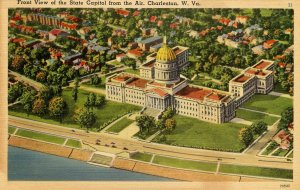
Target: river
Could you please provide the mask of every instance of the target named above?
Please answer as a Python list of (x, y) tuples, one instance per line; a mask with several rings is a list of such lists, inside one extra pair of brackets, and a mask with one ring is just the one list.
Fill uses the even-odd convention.
[(112, 168), (102, 167), (88, 164), (84, 162), (56, 156), (24, 149), (20, 148), (14, 147), (9, 146), (8, 151), (8, 180), (18, 180), (27, 181), (31, 180), (44, 181), (174, 181), (174, 180), (166, 178), (154, 176), (123, 170)]

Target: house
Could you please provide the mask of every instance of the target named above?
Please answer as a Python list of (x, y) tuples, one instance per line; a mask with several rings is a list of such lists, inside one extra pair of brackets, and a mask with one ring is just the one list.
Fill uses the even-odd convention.
[(286, 65), (286, 72), (289, 73), (292, 71), (293, 67), (293, 65), (289, 63), (289, 64)]
[(133, 12), (133, 16), (135, 17), (139, 15), (139, 11), (137, 10)]
[(155, 23), (157, 19), (157, 17), (155, 16), (151, 16), (149, 20), (150, 22)]
[(147, 36), (150, 35), (151, 29), (152, 28), (141, 28), (142, 34), (143, 36)]
[(91, 31), (91, 27), (82, 27), (81, 29), (80, 27), (79, 33), (84, 36), (87, 34)]
[(98, 52), (104, 52), (110, 49), (108, 47), (100, 46), (96, 44), (92, 43), (88, 43), (87, 47), (89, 51), (90, 50), (96, 52), (100, 53)]
[(280, 148), (285, 149), (285, 150), (289, 148), (293, 141), (293, 135), (289, 134), (284, 130), (282, 130), (278, 132), (273, 138), (274, 141), (278, 144)]
[(243, 24), (246, 24), (249, 18), (250, 17), (246, 16), (238, 15), (236, 18), (236, 22)]
[(69, 64), (73, 63), (73, 61), (81, 57), (82, 56), (80, 52), (66, 56), (62, 58), (61, 59), (62, 63), (65, 64)]
[(41, 43), (41, 41), (36, 39), (32, 40), (29, 40), (24, 43), (23, 46), (27, 48), (28, 46), (29, 48), (34, 46), (40, 43)]
[(294, 134), (294, 123), (290, 123), (288, 126), (288, 129), (291, 134)]
[(127, 55), (128, 57), (136, 59), (139, 57), (141, 57), (143, 54), (142, 50), (139, 48), (135, 48), (137, 49), (128, 50)]
[(37, 30), (36, 33), (37, 34), (41, 37), (45, 39), (48, 39), (49, 35), (49, 32), (44, 30)]
[(136, 42), (129, 42), (128, 45), (128, 49), (134, 49), (138, 47), (138, 43)]
[(257, 24), (253, 25), (252, 25), (244, 30), (245, 33), (249, 35), (250, 35), (252, 31), (257, 30), (264, 30)]
[(198, 32), (194, 30), (190, 30), (189, 32), (188, 30), (189, 37), (196, 38), (196, 39), (199, 38), (199, 33)]
[(149, 51), (150, 47), (152, 46), (163, 42), (163, 38), (160, 36), (153, 36), (155, 37), (151, 37), (143, 40), (138, 43), (138, 46), (144, 51)]
[(116, 54), (116, 59), (119, 63), (120, 62), (126, 57), (126, 54), (119, 54), (117, 56)]
[(116, 13), (120, 15), (125, 17), (129, 16), (130, 12), (126, 10), (122, 9), (116, 9)]
[(259, 46), (256, 46), (252, 48), (252, 52), (257, 55), (260, 55), (264, 53), (264, 50), (262, 45), (257, 45)]
[(163, 25), (163, 21), (161, 20), (160, 19), (157, 23), (157, 25), (158, 27)]
[(50, 31), (49, 34), (49, 41), (53, 41), (57, 39), (59, 37), (65, 37), (69, 35), (68, 33), (62, 30), (58, 29), (54, 29)]
[(293, 30), (292, 28), (289, 28), (285, 30), (284, 33), (289, 35), (290, 34), (294, 31)]
[(271, 49), (274, 44), (278, 42), (277, 40), (271, 39), (272, 40), (267, 40), (267, 41), (263, 43), (263, 48), (266, 49)]
[(25, 41), (25, 39), (23, 38), (12, 38), (10, 41), (10, 42), (15, 43), (19, 43), (20, 46), (23, 46)]
[(280, 68), (285, 68), (286, 66), (287, 65), (283, 62), (279, 62), (278, 65)]

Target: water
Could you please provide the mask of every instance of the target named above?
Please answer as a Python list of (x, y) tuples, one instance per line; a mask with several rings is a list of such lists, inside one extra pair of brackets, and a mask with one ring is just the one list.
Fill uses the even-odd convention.
[(170, 179), (154, 176), (123, 170), (112, 168), (101, 167), (88, 164), (84, 162), (56, 156), (42, 153), (14, 147), (9, 146), (8, 151), (8, 180), (30, 180), (53, 181), (74, 181), (78, 180), (83, 181), (174, 181)]

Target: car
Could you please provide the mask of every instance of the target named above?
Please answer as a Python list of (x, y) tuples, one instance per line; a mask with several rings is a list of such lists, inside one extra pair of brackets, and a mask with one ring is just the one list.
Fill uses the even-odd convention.
[(123, 150), (128, 150), (128, 148), (124, 147)]
[(109, 147), (109, 145), (107, 144), (104, 145), (107, 147)]
[(114, 145), (112, 145), (112, 148), (118, 148)]

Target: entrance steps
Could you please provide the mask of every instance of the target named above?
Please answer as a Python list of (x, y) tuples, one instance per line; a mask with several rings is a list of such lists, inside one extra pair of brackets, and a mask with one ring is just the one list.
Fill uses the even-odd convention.
[(146, 115), (154, 117), (156, 119), (158, 119), (158, 117), (162, 112), (163, 111), (158, 109), (146, 107), (143, 112), (144, 115)]

